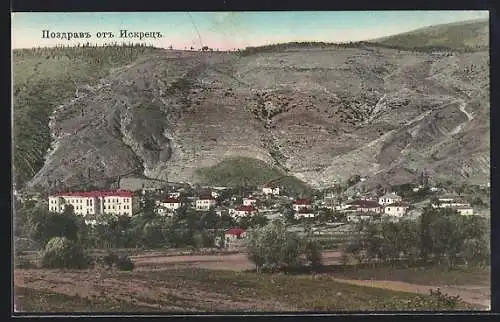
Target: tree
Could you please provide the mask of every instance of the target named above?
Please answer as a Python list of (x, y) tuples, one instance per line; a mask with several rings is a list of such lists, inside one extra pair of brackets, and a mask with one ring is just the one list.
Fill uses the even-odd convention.
[(48, 241), (43, 253), (42, 262), (42, 267), (47, 268), (73, 268), (80, 269), (88, 267), (91, 262), (84, 252), (82, 247), (74, 242), (65, 237), (54, 237)]
[(254, 230), (250, 234), (247, 246), (248, 257), (256, 266), (257, 271), (260, 272), (263, 267), (272, 271), (276, 271), (296, 266), (300, 264), (301, 242), (297, 235), (286, 231), (286, 228), (281, 221), (273, 221), (265, 226)]
[(360, 183), (361, 177), (361, 176), (357, 174), (352, 176), (348, 179), (347, 184), (349, 187), (354, 185), (358, 183), (359, 181)]
[(295, 217), (295, 211), (291, 205), (287, 205), (287, 207), (286, 205), (282, 211), (283, 215), (283, 216), (287, 222), (292, 223), (296, 223), (297, 221), (297, 219)]
[(52, 213), (41, 207), (36, 207), (29, 210), (27, 214), (29, 236), (42, 247), (53, 237), (65, 237), (70, 240), (74, 241), (78, 241), (79, 237), (78, 232), (80, 224), (77, 217), (73, 212), (73, 208), (70, 206), (65, 209), (64, 213)]

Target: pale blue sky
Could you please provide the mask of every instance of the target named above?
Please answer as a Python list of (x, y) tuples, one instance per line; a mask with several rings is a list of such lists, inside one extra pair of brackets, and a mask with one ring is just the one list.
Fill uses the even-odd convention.
[[(94, 37), (97, 31), (112, 31), (118, 36), (120, 28), (132, 31), (154, 31), (163, 33), (164, 38), (144, 42), (160, 47), (173, 46), (180, 49), (192, 46), (199, 48), (201, 44), (220, 49), (240, 48), (279, 42), (300, 41), (313, 41), (336, 42), (367, 40), (408, 31), (426, 26), (475, 19), (488, 18), (488, 11), (355, 11), (303, 12), (178, 12), (92, 13), (12, 13), (12, 48), (23, 48), (37, 46), (50, 46), (58, 44), (75, 44), (79, 40), (42, 39), (42, 30), (47, 29), (56, 32), (73, 31), (71, 32), (88, 31), (94, 35), (90, 42), (101, 44), (107, 41)], [(124, 39), (114, 38), (113, 40), (120, 42)], [(200, 37), (196, 32), (197, 27)]]

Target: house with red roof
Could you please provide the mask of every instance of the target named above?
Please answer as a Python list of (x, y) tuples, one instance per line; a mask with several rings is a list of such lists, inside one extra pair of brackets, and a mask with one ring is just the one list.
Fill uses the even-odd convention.
[(310, 209), (312, 208), (311, 202), (312, 201), (308, 198), (304, 199), (298, 199), (293, 202), (293, 209), (295, 212), (299, 212), (300, 209), (305, 209), (303, 208)]
[(60, 192), (49, 196), (49, 211), (61, 213), (64, 211), (65, 207), (69, 205), (73, 206), (74, 213), (78, 215), (82, 215), (111, 214), (132, 216), (135, 206), (138, 204), (133, 192), (125, 190), (110, 190), (108, 191), (72, 192)]
[(315, 215), (311, 208), (301, 208), (295, 213), (295, 217), (296, 219), (305, 218), (311, 218), (315, 217)]
[(233, 228), (226, 230), (224, 233), (224, 247), (229, 248), (233, 248), (240, 247), (244, 245), (244, 239), (246, 238), (247, 234), (245, 230), (241, 228)]
[(196, 210), (202, 211), (206, 211), (213, 207), (215, 207), (216, 203), (216, 199), (211, 195), (202, 195), (195, 201)]
[(249, 215), (255, 215), (253, 214), (257, 213), (257, 209), (254, 206), (250, 205), (242, 205), (234, 209), (234, 212), (232, 212), (235, 216), (239, 217)]

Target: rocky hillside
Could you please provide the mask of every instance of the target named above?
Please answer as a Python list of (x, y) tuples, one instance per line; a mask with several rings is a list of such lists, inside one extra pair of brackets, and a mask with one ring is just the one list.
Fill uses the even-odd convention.
[(335, 179), (344, 181), (355, 174), (368, 176), (368, 183), (402, 183), (414, 179), (424, 168), (436, 179), (481, 183), (489, 181), (490, 165), (489, 120), (489, 54), (487, 50), (463, 53), (448, 51), (408, 51), (364, 44), (345, 46), (311, 44), (307, 46), (287, 46), (274, 51), (254, 52), (244, 55), (230, 53), (159, 50), (140, 57), (134, 62), (114, 70), (94, 84), (76, 84), (74, 97), (56, 108), (50, 117), (51, 149), (46, 155), (44, 164), (29, 183), (29, 187), (46, 187), (58, 179), (70, 186), (86, 180), (98, 185), (127, 173), (142, 173), (147, 177), (189, 182), (202, 182), (199, 169), (214, 166), (233, 157), (255, 158), (317, 187), (329, 186)]

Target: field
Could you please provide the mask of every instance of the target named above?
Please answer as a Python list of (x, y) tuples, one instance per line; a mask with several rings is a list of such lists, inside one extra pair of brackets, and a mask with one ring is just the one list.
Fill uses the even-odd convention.
[[(132, 256), (137, 268), (132, 272), (120, 272), (102, 269), (74, 270), (15, 269), (15, 286), (16, 306), (19, 311), (42, 312), (62, 312), (66, 311), (81, 312), (175, 312), (200, 311), (207, 312), (230, 311), (246, 312), (255, 311), (341, 311), (364, 310), (404, 310), (406, 301), (415, 297), (417, 293), (427, 295), (430, 288), (438, 288), (450, 295), (460, 295), (467, 303), (462, 304), (460, 309), (487, 309), (489, 305), (489, 270), (465, 270), (448, 273), (440, 272), (436, 269), (359, 269), (355, 271), (337, 268), (320, 274), (305, 274), (283, 275), (257, 274), (251, 271), (252, 267), (244, 254), (177, 256), (165, 256), (158, 254)], [(330, 265), (338, 263), (338, 253), (328, 251), (325, 255), (325, 264)]]

